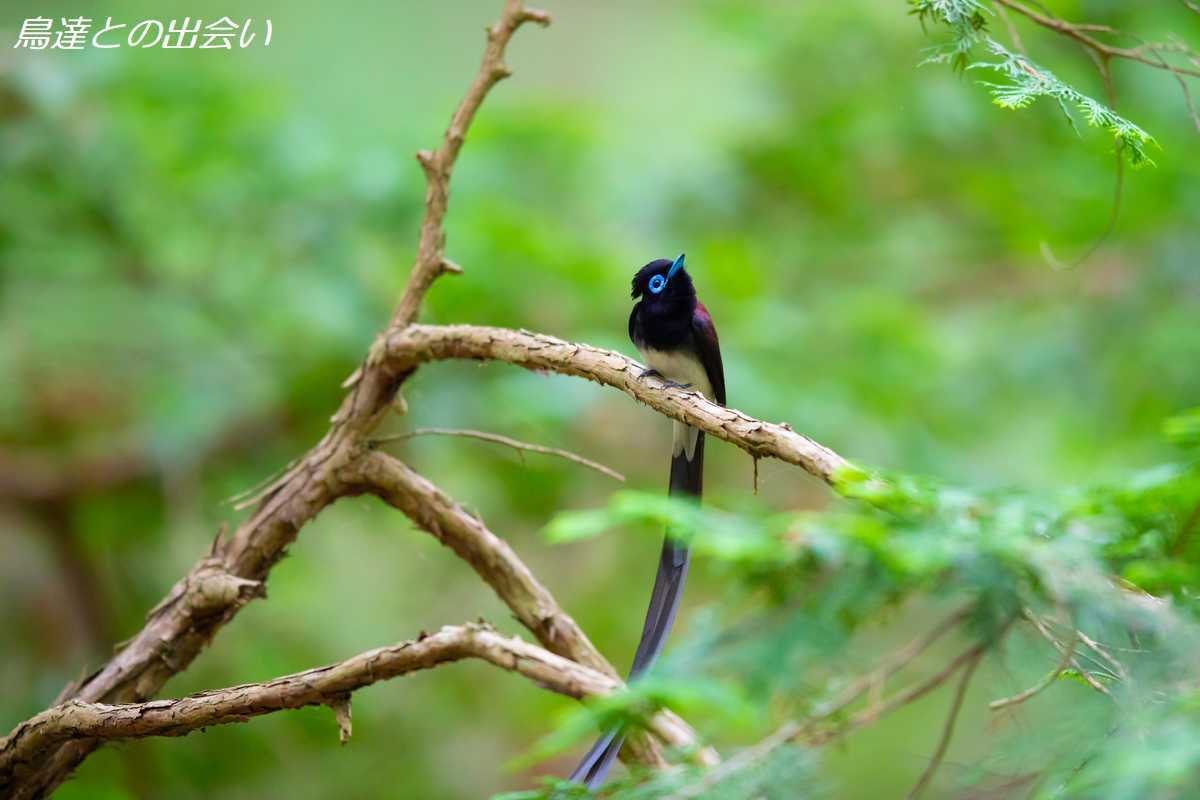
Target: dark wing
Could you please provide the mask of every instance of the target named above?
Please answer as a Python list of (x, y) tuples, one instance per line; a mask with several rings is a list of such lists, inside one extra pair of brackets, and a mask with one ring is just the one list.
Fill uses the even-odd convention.
[(697, 302), (692, 321), (692, 333), (697, 355), (705, 370), (710, 383), (713, 388), (716, 401), (722, 405), (726, 405), (726, 392), (724, 374), (718, 336), (711, 317), (703, 303)]
[(630, 340), (635, 346), (639, 346), (638, 323), (638, 319), (641, 306), (641, 301), (633, 306), (629, 319), (628, 326), (628, 332)]

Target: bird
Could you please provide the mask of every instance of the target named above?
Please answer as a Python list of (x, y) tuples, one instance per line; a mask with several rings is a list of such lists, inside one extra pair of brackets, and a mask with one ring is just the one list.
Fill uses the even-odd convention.
[[(707, 308), (698, 300), (691, 277), (685, 268), (685, 253), (673, 260), (659, 258), (644, 265), (632, 278), (631, 298), (640, 299), (631, 310), (628, 327), (629, 336), (648, 367), (640, 377), (657, 376), (673, 387), (690, 389), (723, 406), (726, 402), (725, 379), (717, 332)], [(674, 621), (688, 572), (689, 547), (666, 531), (642, 632), (628, 676), (631, 683), (644, 673), (659, 656)], [(704, 433), (678, 420), (674, 424), (668, 494), (700, 499), (703, 487)], [(608, 731), (593, 745), (569, 778), (592, 789), (602, 784), (625, 739), (621, 729)]]

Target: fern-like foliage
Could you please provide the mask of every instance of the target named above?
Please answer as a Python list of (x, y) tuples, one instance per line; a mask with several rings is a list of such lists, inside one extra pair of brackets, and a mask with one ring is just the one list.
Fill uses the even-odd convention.
[[(924, 26), (930, 21), (945, 25), (952, 32), (949, 41), (934, 47), (922, 63), (945, 63), (962, 70), (989, 69), (999, 73), (1009, 80), (1005, 83), (981, 82), (989, 91), (998, 107), (1015, 110), (1027, 107), (1040, 97), (1049, 97), (1056, 101), (1073, 128), (1075, 124), (1072, 107), (1078, 109), (1089, 126), (1104, 130), (1114, 138), (1118, 150), (1134, 167), (1153, 163), (1145, 151), (1156, 141), (1144, 129), (1118, 114), (1106, 105), (1063, 82), (1047, 69), (1036, 64), (1025, 56), (1013, 53), (988, 34), (987, 17), (992, 12), (978, 0), (909, 0), (912, 14), (916, 15)], [(978, 46), (984, 47), (996, 60), (971, 62), (971, 56)]]
[(1127, 156), (1132, 165), (1137, 166), (1152, 162), (1146, 152), (1146, 147), (1154, 142), (1154, 138), (1138, 125), (1117, 114), (1105, 105), (1067, 85), (1047, 69), (1033, 64), (1026, 57), (1012, 52), (991, 38), (985, 37), (985, 46), (999, 60), (971, 63), (966, 69), (989, 69), (997, 72), (1009, 79), (1008, 83), (981, 82), (992, 92), (994, 102), (1002, 108), (1019, 109), (1027, 107), (1040, 97), (1049, 97), (1056, 101), (1071, 125), (1075, 127), (1071, 106), (1076, 107), (1090, 126), (1105, 130), (1113, 136), (1120, 151)]
[(986, 38), (986, 14), (992, 13), (977, 0), (909, 0), (911, 8), (910, 13), (918, 17), (925, 30), (929, 21), (946, 24), (954, 34), (948, 43), (931, 48), (927, 57), (922, 63), (947, 63), (960, 70), (968, 67), (970, 51)]

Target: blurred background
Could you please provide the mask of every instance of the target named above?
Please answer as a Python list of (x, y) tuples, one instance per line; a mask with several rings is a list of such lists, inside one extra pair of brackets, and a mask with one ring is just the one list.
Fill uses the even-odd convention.
[[(917, 66), (930, 42), (901, 0), (618, 3), (548, 3), (554, 26), (520, 31), (508, 53), (516, 76), (494, 91), (471, 132), (454, 178), (447, 252), (467, 273), (436, 284), (423, 319), (523, 327), (634, 353), (625, 336), (630, 276), (643, 262), (682, 251), (721, 333), (731, 406), (792, 426), (856, 460), (984, 488), (1081, 486), (1146, 468), (1166, 458), (1162, 419), (1200, 401), (1200, 139), (1168, 74), (1115, 64), (1118, 109), (1158, 137), (1157, 166), (1126, 172), (1115, 229), (1080, 265), (1070, 268), (1108, 228), (1116, 177), (1110, 138), (1090, 128), (1075, 134), (1051, 104), (1012, 114), (992, 106), (975, 73)], [(347, 4), (6, 0), (0, 12), (0, 662), (0, 730), (47, 706), (65, 683), (99, 665), (237, 514), (226, 499), (271, 474), (321, 436), (349, 375), (395, 303), (413, 257), (424, 182), (411, 153), (435, 144), (475, 69), (499, 0)], [(342, 748), (327, 709), (278, 714), (196, 735), (103, 748), (57, 794), (64, 798), (476, 798), (570, 768), (571, 756), (522, 772), (504, 766), (547, 733), (572, 705), (492, 667), (462, 663), (369, 688), (356, 697), (354, 739)], [(310, 525), (269, 580), (270, 601), (250, 604), (165, 695), (273, 678), (480, 615), (515, 633), (506, 611), (465, 565), (401, 517), (366, 498), (343, 501)], [(600, 506), (619, 484), (577, 466), (465, 440), (435, 438), (395, 444), (395, 452), (480, 515), (517, 550), (618, 667), (632, 656), (659, 546), (656, 537), (623, 533), (573, 545), (549, 545), (539, 532), (556, 510)], [(610, 389), (507, 367), (446, 364), (427, 366), (404, 389), (411, 413), (386, 427), (468, 426), (576, 451), (626, 473), (629, 488), (658, 491), (666, 484), (669, 423)], [(124, 22), (188, 17), (272, 19), (273, 41), (242, 50), (33, 52), (11, 48), (23, 18), (84, 15)], [(821, 771), (837, 798), (898, 797), (928, 763), (949, 699), (939, 695), (826, 753)], [(1151, 37), (1200, 34), (1200, 19), (1177, 4), (1055, 1), (1063, 17), (1125, 26)], [(821, 509), (829, 492), (787, 465), (760, 463), (758, 505), (776, 509)], [(754, 490), (751, 459), (733, 447), (710, 444), (707, 488), (713, 505), (739, 507)], [(1095, 68), (1077, 47), (1022, 26), (1030, 55), (1087, 92), (1104, 96)], [(956, 771), (990, 746), (983, 708), (967, 712), (933, 796), (953, 797)], [(697, 563), (677, 634), (723, 591), (722, 572)], [(924, 610), (909, 607), (866, 653), (929, 623)], [(752, 740), (769, 726), (707, 731), (719, 745)]]

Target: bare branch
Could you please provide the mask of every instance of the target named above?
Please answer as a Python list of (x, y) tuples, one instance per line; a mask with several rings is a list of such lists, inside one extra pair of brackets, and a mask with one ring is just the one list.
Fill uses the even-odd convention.
[(477, 430), (427, 427), (418, 428), (408, 432), (381, 437), (372, 440), (372, 445), (405, 440), (421, 436), (432, 435), (469, 438), (503, 445), (515, 450), (520, 454), (524, 452), (531, 452), (559, 457), (593, 470), (624, 483), (625, 476), (609, 467), (567, 450), (529, 443), (498, 434)]
[(645, 367), (621, 354), (583, 344), (571, 343), (546, 335), (501, 328), (463, 325), (441, 326), (413, 325), (391, 334), (384, 344), (391, 368), (405, 376), (423, 362), (448, 359), (498, 360), (533, 370), (545, 370), (589, 379), (618, 389), (668, 417), (685, 422), (709, 434), (736, 445), (757, 457), (773, 457), (797, 465), (829, 484), (835, 483), (839, 475), (851, 469), (850, 463), (831, 450), (792, 430), (789, 425), (768, 423), (709, 401), (697, 392), (670, 386), (657, 377), (641, 377)]
[[(1144, 44), (1138, 50), (1145, 49), (1152, 53), (1162, 68), (1170, 71), (1178, 84), (1182, 93), (1186, 108), (1195, 128), (1200, 132), (1200, 113), (1197, 109), (1191, 94), (1190, 88), (1184, 76), (1177, 70), (1173, 68), (1162, 54), (1167, 48), (1153, 44)], [(1190, 55), (1195, 55), (1189, 50), (1185, 51)], [(1196, 63), (1193, 56), (1193, 63)]]
[[(803, 722), (789, 721), (756, 744), (739, 752), (707, 772), (700, 780), (671, 796), (670, 800), (687, 800), (704, 795), (706, 791), (734, 774), (750, 768), (763, 761), (776, 749), (792, 742), (803, 742), (813, 746), (823, 745), (859, 728), (871, 724), (895, 710), (919, 699), (943, 684), (966, 666), (936, 754), (926, 772), (930, 775), (944, 756), (970, 677), (995, 639), (989, 642), (982, 641), (965, 650), (935, 675), (895, 695), (886, 702), (878, 703), (839, 726), (818, 727), (827, 714)], [(936, 628), (925, 639), (945, 632), (952, 616)], [(916, 648), (917, 641), (900, 652), (907, 653)]]
[(887, 700), (874, 704), (853, 717), (842, 726), (818, 732), (804, 738), (815, 744), (821, 744), (839, 737), (847, 732), (872, 724), (882, 717), (901, 707), (917, 700), (940, 686), (944, 683), (963, 667), (977, 661), (989, 646), (990, 642), (979, 642), (961, 653), (935, 675), (896, 694)]
[(706, 772), (701, 779), (670, 796), (667, 800), (689, 800), (703, 796), (711, 789), (728, 778), (753, 767), (766, 759), (778, 748), (793, 741), (801, 732), (801, 727), (798, 723), (789, 721), (770, 735), (755, 744), (740, 751), (735, 755)]
[(1039, 25), (1075, 40), (1106, 58), (1122, 58), (1181, 75), (1200, 77), (1200, 69), (1192, 69), (1169, 64), (1162, 60), (1148, 59), (1138, 48), (1127, 48), (1108, 45), (1087, 34), (1100, 33), (1117, 34), (1121, 32), (1105, 25), (1081, 24), (1070, 23), (1055, 17), (1040, 13), (1023, 5), (1015, 0), (995, 0), (996, 3), (1024, 16)]
[(1021, 39), (1019, 32), (1002, 4), (996, 7), (998, 14), (1004, 23), (1008, 31), (1011, 42), (1015, 50), (1028, 58), (1028, 54)]
[(996, 700), (989, 703), (989, 709), (994, 711), (1022, 703), (1036, 695), (1050, 686), (1063, 674), (1072, 663), (1079, 637), (1075, 636), (1063, 650), (1059, 665), (1036, 684), (1012, 696)]
[[(617, 673), (573, 619), (562, 610), (551, 595), (505, 541), (489, 530), (483, 522), (460, 506), (430, 482), (393, 457), (376, 450), (362, 459), (360, 479), (364, 487), (404, 513), (420, 528), (430, 533), (470, 565), (512, 611), (518, 620), (548, 649), (617, 680)], [(667, 744), (682, 750), (696, 747), (697, 737), (688, 725), (668, 710), (657, 715), (656, 730)], [(641, 737), (635, 737), (632, 757), (643, 763), (662, 765), (666, 763), (652, 743), (642, 743)], [(717, 756), (710, 750), (700, 750), (697, 757), (701, 763), (716, 764)]]
[[(225, 623), (235, 615), (245, 599), (241, 596), (223, 605), (193, 605), (198, 595), (191, 588), (203, 583), (213, 569), (231, 578), (260, 584), (304, 525), (329, 504), (353, 491), (344, 478), (362, 452), (362, 442), (390, 409), (402, 376), (381, 367), (378, 345), (344, 386), (351, 390), (332, 419), (331, 429), (314, 447), (261, 493), (255, 513), (239, 527), (230, 542), (219, 542), (212, 555), (180, 580), (120, 653), (69, 694), (85, 702), (133, 702), (151, 698), (171, 676), (185, 669)], [(426, 208), (415, 267), (388, 330), (394, 330), (415, 318), (423, 296), (439, 273), (454, 270), (444, 257), (443, 221), (446, 211), (450, 173), (470, 123), (489, 90), (509, 72), (503, 62), (504, 50), (514, 32), (525, 22), (548, 23), (546, 14), (527, 9), (517, 0), (507, 0), (500, 20), (488, 29), (487, 43), (480, 70), (454, 114), (439, 150), (418, 156), (427, 174)], [(17, 800), (46, 796), (99, 745), (93, 738), (63, 742), (20, 777), (18, 784), (0, 787), (0, 793)]]
[(53, 745), (70, 740), (85, 739), (111, 740), (157, 736), (180, 736), (212, 726), (246, 721), (250, 718), (286, 709), (323, 705), (333, 708), (343, 740), (349, 736), (349, 696), (353, 691), (383, 680), (467, 658), (480, 659), (523, 676), (542, 687), (575, 698), (607, 694), (622, 688), (620, 681), (516, 638), (505, 637), (485, 624), (447, 626), (432, 635), (368, 651), (341, 662), (259, 683), (203, 692), (179, 699), (116, 705), (71, 701), (48, 709), (20, 725), (0, 743), (0, 786), (10, 785), (14, 775), (31, 766)]
[(1083, 632), (1076, 630), (1074, 634), (1085, 646), (1104, 660), (1107, 664), (1113, 668), (1115, 677), (1119, 680), (1125, 680), (1128, 675), (1122, 663), (1110, 654), (1105, 647), (1092, 639)]
[[(1060, 653), (1066, 652), (1067, 646), (1062, 644), (1054, 634), (1047, 627), (1043, 620), (1030, 609), (1026, 609), (1023, 614), (1040, 634)], [(1103, 684), (1099, 683), (1091, 672), (1083, 667), (1073, 652), (1070, 658), (1070, 662), (1080, 674), (1083, 680), (1094, 690), (1111, 698), (1111, 692)], [(1078, 631), (1072, 634), (1073, 638), (1078, 635)]]
[(445, 238), (443, 223), (448, 204), (451, 173), (473, 118), (492, 87), (511, 73), (504, 60), (506, 46), (517, 29), (527, 21), (547, 26), (551, 19), (545, 12), (524, 7), (520, 0), (507, 0), (501, 18), (487, 29), (487, 43), (478, 72), (452, 117), (441, 144), (435, 151), (421, 151), (416, 156), (426, 175), (425, 213), (421, 225), (417, 257), (398, 307), (391, 321), (391, 327), (400, 328), (415, 321), (425, 295), (436, 278), (446, 272), (461, 273), (462, 269), (445, 258)]
[(870, 688), (881, 687), (887, 679), (905, 667), (923, 653), (944, 635), (959, 625), (973, 610), (973, 606), (967, 606), (946, 617), (927, 633), (911, 642), (891, 655), (883, 664), (850, 684), (825, 708), (814, 719), (818, 720), (826, 719), (841, 711), (856, 700)]
[(370, 452), (359, 465), (359, 478), (364, 488), (407, 515), (418, 527), (430, 533), (471, 566), (513, 612), (517, 619), (550, 650), (614, 678), (618, 675), (572, 618), (562, 611), (553, 597), (505, 541), (496, 535), (477, 517), (461, 507), (429, 481), (395, 458), (381, 452)]
[(967, 664), (962, 673), (935, 752), (919, 779), (907, 796), (909, 800), (917, 800), (928, 786), (941, 763), (952, 739), (955, 726), (971, 679), (982, 658), (982, 652)]

